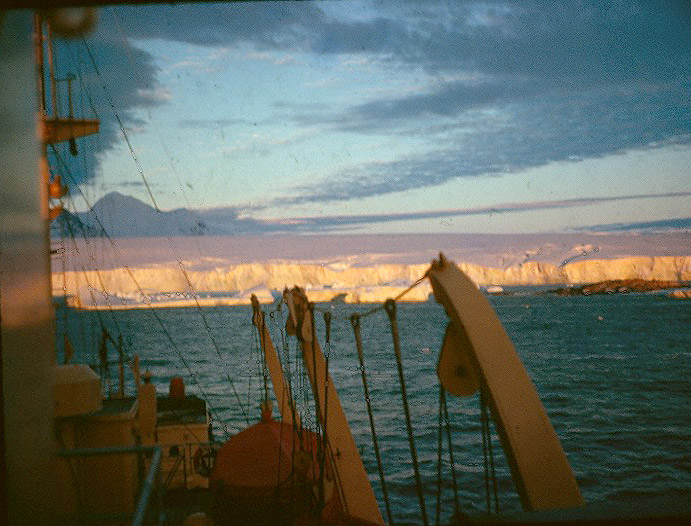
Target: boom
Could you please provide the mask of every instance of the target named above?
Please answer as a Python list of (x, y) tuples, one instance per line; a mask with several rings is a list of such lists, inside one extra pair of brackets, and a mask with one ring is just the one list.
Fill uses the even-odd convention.
[(480, 379), (480, 384), (488, 395), (491, 409), (523, 508), (528, 511), (546, 509), (582, 507), (584, 502), (577, 483), (562, 447), (533, 385), (497, 315), (487, 300), (468, 277), (459, 270), (457, 266), (440, 255), (439, 260), (432, 263), (429, 274), (436, 300), (443, 305), (455, 330), (461, 336), (455, 340), (466, 344), (455, 349), (457, 353), (467, 352), (471, 362)]

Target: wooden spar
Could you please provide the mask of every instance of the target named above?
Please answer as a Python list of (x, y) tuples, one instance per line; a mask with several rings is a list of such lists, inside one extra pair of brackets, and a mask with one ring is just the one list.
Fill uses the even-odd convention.
[(270, 375), (283, 423), (291, 425), (295, 422), (296, 427), (300, 427), (300, 419), (298, 413), (296, 412), (293, 398), (284, 376), (278, 355), (273, 344), (269, 331), (265, 323), (264, 313), (260, 309), (260, 304), (256, 296), (252, 294), (251, 299), (253, 310), (253, 323), (259, 332), (260, 343)]
[(341, 486), (343, 505), (347, 514), (352, 517), (375, 524), (384, 524), (374, 493), (357, 448), (333, 382), (325, 367), (325, 360), (319, 344), (313, 334), (312, 318), (309, 309), (309, 303), (302, 289), (296, 287), (290, 291), (286, 290), (283, 295), (290, 310), (290, 317), (288, 321), (292, 326), (300, 341), (305, 368), (308, 374), (317, 406), (318, 418), (326, 433), (327, 443), (330, 449), (334, 467)]
[(43, 143), (52, 144), (99, 133), (100, 120), (92, 119), (54, 118), (50, 119), (44, 116), (39, 122), (39, 135)]
[(429, 275), (436, 300), (443, 305), (456, 330), (467, 336), (471, 358), (481, 378), (481, 382), (489, 398), (490, 406), (523, 508), (528, 511), (547, 509), (581, 507), (584, 502), (577, 483), (562, 447), (533, 385), (498, 317), (487, 300), (468, 277), (453, 263), (440, 254), (440, 258), (432, 264)]

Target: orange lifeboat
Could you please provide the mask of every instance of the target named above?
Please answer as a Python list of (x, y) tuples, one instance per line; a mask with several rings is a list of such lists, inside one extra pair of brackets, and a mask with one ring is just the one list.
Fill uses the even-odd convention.
[[(323, 441), (319, 435), (311, 431), (295, 429), (292, 425), (273, 420), (270, 409), (262, 412), (262, 420), (229, 439), (218, 451), (210, 478), (214, 501), (214, 520), (217, 525), (230, 524), (266, 524), (285, 525), (329, 522), (329, 517), (337, 517), (340, 509), (339, 500), (334, 490), (333, 477), (328, 462), (324, 461), (323, 476), (319, 461), (327, 456), (322, 454)], [(320, 479), (324, 480), (323, 506), (320, 511), (319, 494)]]

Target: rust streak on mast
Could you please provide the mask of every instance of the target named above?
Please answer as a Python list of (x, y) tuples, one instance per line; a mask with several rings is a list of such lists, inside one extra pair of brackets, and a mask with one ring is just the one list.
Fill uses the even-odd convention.
[(584, 502), (577, 483), (562, 447), (529, 376), (522, 364), (509, 337), (488, 301), (467, 276), (452, 262), (440, 255), (440, 259), (432, 264), (429, 274), (436, 300), (444, 307), (456, 330), (467, 337), (471, 359), (479, 374), (483, 388), (489, 396), (490, 406), (523, 508), (528, 511), (546, 509), (582, 507)]
[[(333, 382), (326, 370), (324, 356), (318, 343), (313, 337), (313, 330), (309, 302), (303, 290), (297, 287), (284, 291), (284, 298), (290, 309), (290, 316), (288, 323), (292, 324), (300, 342), (305, 365), (318, 406), (317, 411), (321, 424), (326, 430), (327, 442), (336, 471), (340, 480), (345, 510), (348, 515), (375, 524), (384, 524), (378, 504), (343, 410)], [(326, 427), (324, 419), (329, 422)]]

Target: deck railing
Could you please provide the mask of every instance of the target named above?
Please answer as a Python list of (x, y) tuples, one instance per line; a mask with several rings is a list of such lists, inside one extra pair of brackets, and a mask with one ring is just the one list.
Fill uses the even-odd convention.
[[(67, 459), (130, 454), (144, 455), (150, 458), (148, 469), (139, 489), (139, 496), (133, 513), (126, 512), (110, 513), (83, 513), (79, 512), (75, 515), (63, 517), (65, 523), (118, 522), (122, 524), (128, 522), (133, 526), (143, 526), (148, 517), (154, 524), (160, 521), (163, 508), (164, 495), (181, 466), (183, 473), (183, 488), (187, 487), (188, 456), (192, 458), (193, 447), (213, 447), (219, 445), (215, 443), (187, 443), (176, 445), (172, 444), (144, 446), (120, 446), (89, 448), (77, 448), (56, 451), (56, 456)], [(174, 464), (170, 468), (166, 467), (166, 477), (162, 484), (159, 476), (162, 474), (164, 451), (170, 451), (176, 447), (179, 453)]]

